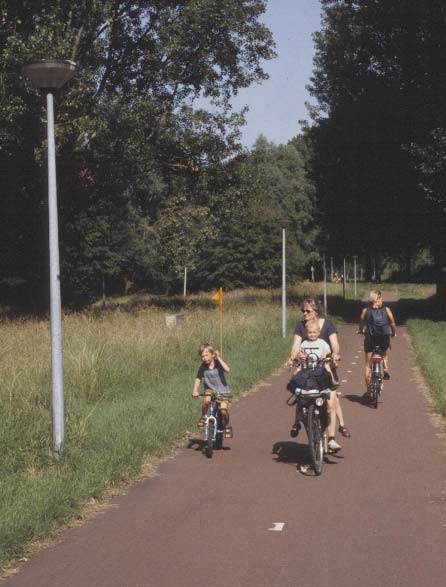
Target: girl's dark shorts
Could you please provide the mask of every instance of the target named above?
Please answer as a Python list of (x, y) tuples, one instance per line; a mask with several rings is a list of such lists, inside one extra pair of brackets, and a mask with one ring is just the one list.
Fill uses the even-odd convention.
[(385, 352), (389, 349), (390, 345), (390, 335), (373, 335), (373, 336), (368, 333), (366, 333), (364, 341), (364, 351), (367, 353), (373, 352), (374, 348), (377, 346), (381, 347), (382, 351)]

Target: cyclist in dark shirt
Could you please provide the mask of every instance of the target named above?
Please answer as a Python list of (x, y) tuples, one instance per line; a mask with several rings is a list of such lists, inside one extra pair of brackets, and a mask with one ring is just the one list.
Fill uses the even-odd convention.
[(380, 347), (383, 353), (384, 375), (384, 379), (390, 379), (390, 373), (388, 367), (388, 360), (387, 351), (390, 346), (390, 336), (396, 336), (395, 320), (392, 311), (388, 307), (383, 305), (382, 293), (378, 290), (372, 290), (369, 295), (369, 305), (362, 310), (360, 318), (360, 322), (358, 331), (365, 335), (364, 343), (365, 361), (365, 376), (366, 390), (365, 395), (367, 395), (370, 382), (371, 372), (371, 356), (373, 351), (376, 346)]

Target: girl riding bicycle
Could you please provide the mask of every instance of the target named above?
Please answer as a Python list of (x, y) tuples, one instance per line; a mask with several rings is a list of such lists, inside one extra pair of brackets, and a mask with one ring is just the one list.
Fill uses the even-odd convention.
[(229, 424), (229, 413), (228, 411), (229, 399), (225, 400), (224, 396), (230, 394), (227, 384), (225, 374), (230, 371), (229, 367), (219, 354), (219, 351), (214, 349), (208, 342), (200, 346), (198, 353), (201, 359), (202, 363), (199, 368), (194, 383), (192, 394), (193, 397), (199, 397), (199, 387), (202, 380), (205, 390), (202, 407), (202, 415), (197, 424), (199, 428), (203, 428), (205, 424), (205, 418), (212, 395), (215, 394), (219, 396), (220, 409), (225, 429), (225, 438), (233, 438), (233, 433), (232, 428)]

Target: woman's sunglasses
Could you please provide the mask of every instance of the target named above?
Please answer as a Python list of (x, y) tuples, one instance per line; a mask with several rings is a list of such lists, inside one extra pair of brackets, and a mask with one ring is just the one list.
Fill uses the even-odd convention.
[(302, 309), (302, 313), (307, 314), (305, 313), (310, 313), (314, 310), (310, 309)]

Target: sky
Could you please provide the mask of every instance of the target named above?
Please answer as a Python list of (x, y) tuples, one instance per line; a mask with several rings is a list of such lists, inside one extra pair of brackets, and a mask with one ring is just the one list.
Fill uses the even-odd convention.
[(285, 143), (299, 133), (300, 127), (298, 121), (309, 118), (304, 103), (310, 99), (305, 87), (309, 82), (313, 67), (314, 48), (311, 34), (320, 28), (320, 0), (268, 0), (267, 10), (261, 19), (271, 31), (276, 44), (277, 58), (263, 63), (264, 70), (269, 74), (270, 78), (260, 84), (254, 84), (249, 88), (241, 90), (232, 103), (236, 111), (248, 104), (247, 124), (242, 130), (242, 144), (250, 149), (258, 136), (262, 134), (270, 141), (276, 144)]

